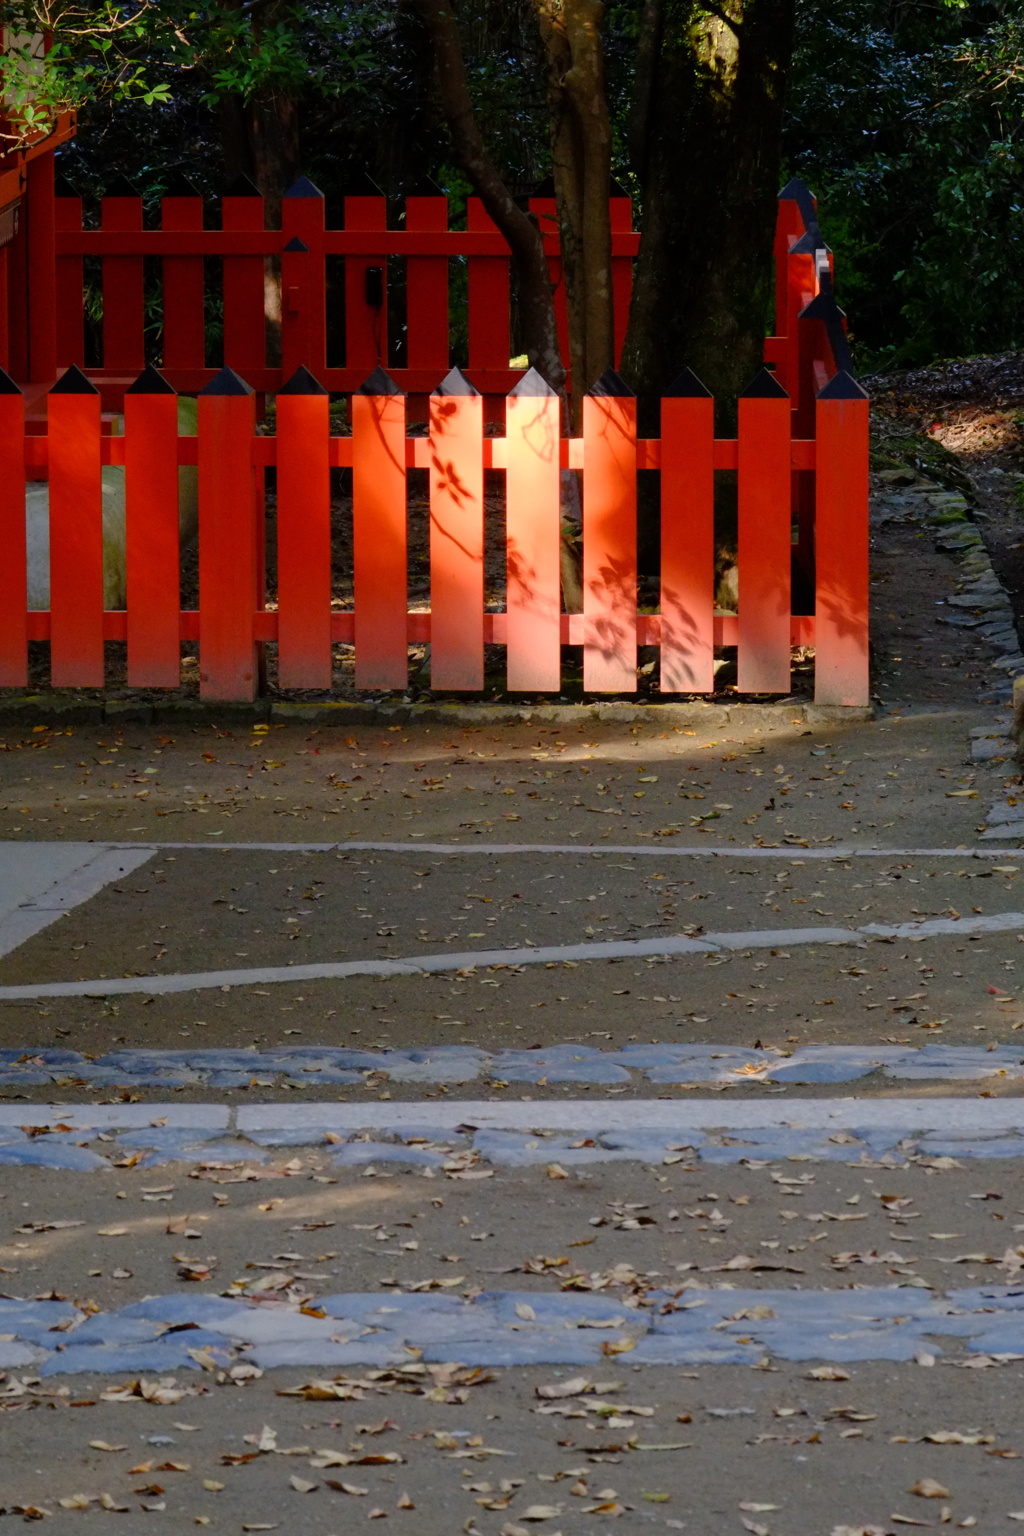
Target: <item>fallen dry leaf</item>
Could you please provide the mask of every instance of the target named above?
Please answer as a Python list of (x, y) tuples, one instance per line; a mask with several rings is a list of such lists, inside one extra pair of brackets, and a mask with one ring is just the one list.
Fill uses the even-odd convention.
[(951, 1491), (934, 1479), (926, 1477), (918, 1480), (908, 1491), (923, 1498), (940, 1498), (947, 1499), (952, 1497)]

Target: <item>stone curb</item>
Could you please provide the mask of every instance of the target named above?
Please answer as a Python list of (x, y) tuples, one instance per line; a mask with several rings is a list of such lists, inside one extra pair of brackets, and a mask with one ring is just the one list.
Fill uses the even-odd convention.
[(95, 699), (47, 694), (0, 697), (0, 726), (51, 723), (58, 725), (117, 724), (209, 725), (279, 723), (346, 728), (358, 725), (437, 723), (491, 725), (521, 723), (567, 724), (584, 721), (619, 724), (641, 723), (699, 725), (715, 728), (739, 723), (748, 729), (794, 723), (815, 725), (865, 721), (874, 718), (873, 706), (826, 706), (803, 702), (702, 703), (697, 701), (644, 704), (626, 702), (520, 705), (509, 703), (418, 703), (329, 700), (311, 702), (262, 699), (247, 703), (224, 703), (195, 699), (171, 699), (155, 703), (117, 699)]
[[(786, 1054), (773, 1049), (706, 1045), (656, 1044), (605, 1051), (578, 1045), (488, 1051), (474, 1046), (437, 1046), (420, 1049), (370, 1050), (325, 1045), (263, 1051), (240, 1049), (127, 1049), (92, 1058), (67, 1048), (6, 1048), (0, 1051), (0, 1090), (28, 1086), (115, 1088), (177, 1088), (247, 1089), (255, 1083), (270, 1087), (362, 1086), (380, 1075), (392, 1083), (461, 1085), (488, 1078), (504, 1082), (656, 1085), (749, 1086), (752, 1082), (812, 1085), (851, 1083), (879, 1073), (887, 1080), (956, 1081), (1024, 1078), (1024, 1046), (807, 1046)], [(215, 1123), (225, 1129), (217, 1106), (203, 1106), (197, 1116), (189, 1106), (175, 1106), (173, 1125), (189, 1128)], [(10, 1123), (7, 1106), (0, 1103), (0, 1130)], [(144, 1116), (118, 1121), (127, 1126), (145, 1126)], [(331, 1113), (321, 1102), (311, 1114)]]
[[(645, 1309), (625, 1306), (621, 1297), (492, 1290), (474, 1296), (408, 1294), (396, 1288), (374, 1293), (340, 1293), (320, 1298), (315, 1316), (291, 1306), (263, 1307), (244, 1296), (204, 1294), (155, 1296), (113, 1312), (86, 1314), (70, 1303), (57, 1300), (0, 1299), (0, 1367), (34, 1366), (43, 1377), (84, 1372), (158, 1372), (183, 1369), (230, 1369), (231, 1365), (341, 1367), (359, 1365), (400, 1368), (416, 1360), (440, 1364), (456, 1360), (469, 1367), (571, 1364), (607, 1367), (608, 1340), (629, 1351), (630, 1365), (758, 1364), (766, 1353), (784, 1361), (911, 1361), (922, 1350), (934, 1360), (948, 1352), (935, 1342), (938, 1336), (956, 1337), (972, 1353), (1019, 1356), (1024, 1330), (1019, 1293), (1002, 1284), (939, 1292), (911, 1287), (744, 1289), (692, 1289), (681, 1307), (675, 1290), (648, 1291)], [(320, 1468), (331, 1453), (316, 1451), (309, 1465)]]

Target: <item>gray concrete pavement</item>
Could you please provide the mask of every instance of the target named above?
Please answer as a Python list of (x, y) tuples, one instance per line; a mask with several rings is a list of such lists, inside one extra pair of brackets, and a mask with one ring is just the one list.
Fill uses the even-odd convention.
[[(83, 865), (83, 841), (140, 857), (0, 958), (0, 988), (85, 981), (87, 996), (0, 996), (0, 1509), (62, 1530), (105, 1511), (169, 1531), (276, 1529), (335, 1536), (382, 1518), (417, 1536), (593, 1536), (603, 1529), (825, 1536), (947, 1525), (993, 1533), (1024, 1512), (1018, 1431), (1024, 1219), (1021, 1155), (1020, 842), (1011, 815), (1021, 786), (992, 707), (974, 702), (991, 663), (981, 643), (957, 633), (956, 657), (927, 642), (935, 601), (954, 581), (943, 556), (893, 537), (878, 563), (884, 708), (874, 722), (837, 721), (779, 707), (683, 716), (490, 725), (78, 727), (0, 732), (0, 908), (20, 922), (45, 895), (28, 862), (60, 881)], [(470, 958), (448, 973), (295, 978), (154, 996), (144, 977), (447, 955)], [(472, 954), (610, 943), (622, 954), (487, 967)], [(866, 1055), (870, 1076), (807, 1082), (807, 1070), (838, 1045)], [(750, 946), (662, 957), (659, 942), (724, 932), (750, 934)], [(847, 942), (756, 943), (758, 932), (847, 929)], [(312, 1059), (297, 1048), (365, 1051), (367, 1060)], [(687, 1082), (680, 1047), (703, 1047)], [(134, 1050), (176, 1051), (130, 1069)], [(143, 990), (117, 997), (111, 981), (128, 976)]]

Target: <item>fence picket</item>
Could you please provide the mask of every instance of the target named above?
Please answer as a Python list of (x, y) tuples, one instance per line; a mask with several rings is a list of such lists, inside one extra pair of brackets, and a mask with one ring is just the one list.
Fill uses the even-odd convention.
[(431, 580), (431, 684), (435, 689), (480, 690), (484, 677), (484, 620), (483, 399), (460, 370), (454, 367), (430, 398), (430, 558)]
[(817, 577), (815, 647), (815, 699), (819, 704), (864, 705), (870, 702), (869, 663), (868, 478), (869, 454), (869, 407), (867, 395), (848, 373), (839, 371), (817, 397)]
[[(103, 350), (104, 370), (135, 375), (145, 367), (144, 326), (144, 272), (142, 256), (109, 256), (103, 263), (102, 285), (103, 299)], [(118, 177), (114, 184), (106, 189), (101, 204), (101, 226), (104, 231), (130, 232), (142, 229), (142, 197), (125, 177)]]
[(307, 367), (318, 378), (326, 366), (326, 297), (323, 240), (325, 219), (323, 194), (307, 177), (300, 177), (284, 194), (282, 201), (282, 238), (285, 242), (282, 257), (282, 375), (291, 378), (299, 367)]
[[(198, 375), (205, 367), (205, 321), (204, 264), (202, 256), (164, 256), (162, 263), (163, 298), (163, 368), (184, 370)], [(203, 204), (200, 196), (182, 174), (170, 179), (161, 201), (162, 228), (169, 231), (203, 231)], [(198, 377), (193, 387), (198, 387)]]
[(515, 691), (554, 691), (560, 687), (560, 400), (534, 368), (509, 393), (506, 406), (507, 688)]
[[(429, 370), (435, 377), (447, 371), (449, 364), (449, 326), (448, 257), (410, 255), (406, 262), (407, 365), (409, 369)], [(448, 228), (448, 200), (427, 177), (405, 199), (405, 229), (412, 232), (445, 232)]]
[(322, 386), (303, 366), (277, 394), (277, 550), (278, 572), (278, 681), (279, 687), (329, 689), (332, 681), (331, 650), (331, 510), (329, 450), (329, 398)]
[(406, 399), (386, 372), (377, 367), (352, 398), (353, 459), (353, 541), (355, 608), (354, 624), (356, 685), (368, 688), (405, 688), (408, 680), (406, 437)]
[[(223, 258), (223, 360), (243, 376), (260, 377), (266, 366), (265, 292), (264, 259), (260, 256), (242, 256), (230, 255)], [(225, 231), (263, 231), (265, 226), (264, 201), (257, 188), (246, 176), (239, 176), (222, 198), (222, 224)]]
[(738, 630), (738, 687), (741, 692), (765, 693), (790, 691), (791, 599), (791, 401), (772, 374), (763, 368), (738, 400), (738, 557), (740, 588)]
[(177, 394), (152, 365), (125, 391), (125, 486), (128, 685), (132, 687), (175, 688), (181, 685)]
[(253, 619), (257, 595), (259, 545), (256, 528), (256, 505), (252, 445), (255, 428), (255, 405), (252, 388), (232, 370), (225, 367), (199, 396), (198, 430), (199, 496), (200, 683), (201, 697), (220, 700), (249, 700), (256, 695), (256, 653)]
[(4, 555), (0, 563), (0, 687), (24, 687), (28, 680), (28, 657), (25, 474), (25, 410), (22, 392), (6, 372), (0, 369), (0, 546)]
[(583, 522), (584, 686), (588, 692), (634, 692), (636, 685), (637, 647), (636, 399), (617, 374), (609, 370), (584, 399), (583, 424), (584, 461)]
[[(56, 271), (55, 295), (57, 336), (57, 366), (62, 369), (73, 364), (85, 368), (84, 331), (84, 258), (80, 255), (57, 255), (55, 259)], [(55, 230), (58, 235), (65, 232), (82, 231), (82, 198), (64, 177), (57, 177), (55, 185)]]
[[(508, 370), (510, 355), (510, 286), (509, 263), (507, 256), (469, 256), (468, 263), (469, 340), (469, 369), (475, 371)], [(495, 232), (496, 227), (478, 198), (470, 197), (467, 201), (467, 230)]]
[(104, 592), (101, 457), (101, 404), (98, 390), (76, 367), (70, 368), (48, 394), (49, 448), (50, 634), (51, 683), (56, 687), (101, 687), (104, 682)]
[(714, 399), (689, 368), (676, 379), (661, 404), (661, 643), (660, 686), (662, 692), (711, 692), (714, 685), (714, 616), (715, 558), (714, 515)]
[[(385, 256), (362, 256), (348, 255), (345, 259), (345, 306), (346, 366), (366, 375), (379, 365), (387, 365), (388, 357), (387, 264)], [(363, 176), (344, 196), (344, 218), (346, 231), (385, 231), (387, 224), (387, 205), (384, 195), (368, 176)]]

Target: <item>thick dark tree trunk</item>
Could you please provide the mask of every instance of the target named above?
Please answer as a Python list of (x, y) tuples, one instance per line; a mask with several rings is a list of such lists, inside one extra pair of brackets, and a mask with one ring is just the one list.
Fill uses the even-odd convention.
[(406, 0), (413, 10), (419, 15), (430, 38), (437, 75), (441, 106), (446, 118), (455, 157), (487, 211), (509, 244), (517, 279), (522, 333), (529, 361), (557, 392), (562, 392), (566, 378), (558, 344), (551, 284), (540, 232), (534, 220), (519, 207), (485, 146), (470, 96), (458, 26), (450, 0)]
[(786, 78), (793, 42), (794, 0), (728, 0), (706, 5), (697, 0), (650, 0), (643, 8), (642, 69), (637, 80), (646, 108), (632, 123), (631, 153), (644, 185), (643, 229), (622, 371), (639, 395), (643, 431), (657, 430), (659, 396), (684, 365), (692, 368), (719, 400), (720, 429), (730, 429), (736, 395), (760, 368), (772, 286), (772, 248), (781, 153), (781, 124)]
[(571, 417), (573, 432), (581, 431), (583, 396), (614, 362), (613, 299), (611, 281), (611, 240), (608, 198), (610, 182), (612, 137), (606, 98), (601, 33), (605, 7), (601, 0), (537, 0), (538, 18), (548, 60), (548, 90), (551, 113), (552, 172), (559, 218), (562, 266), (567, 296), (571, 378)]

